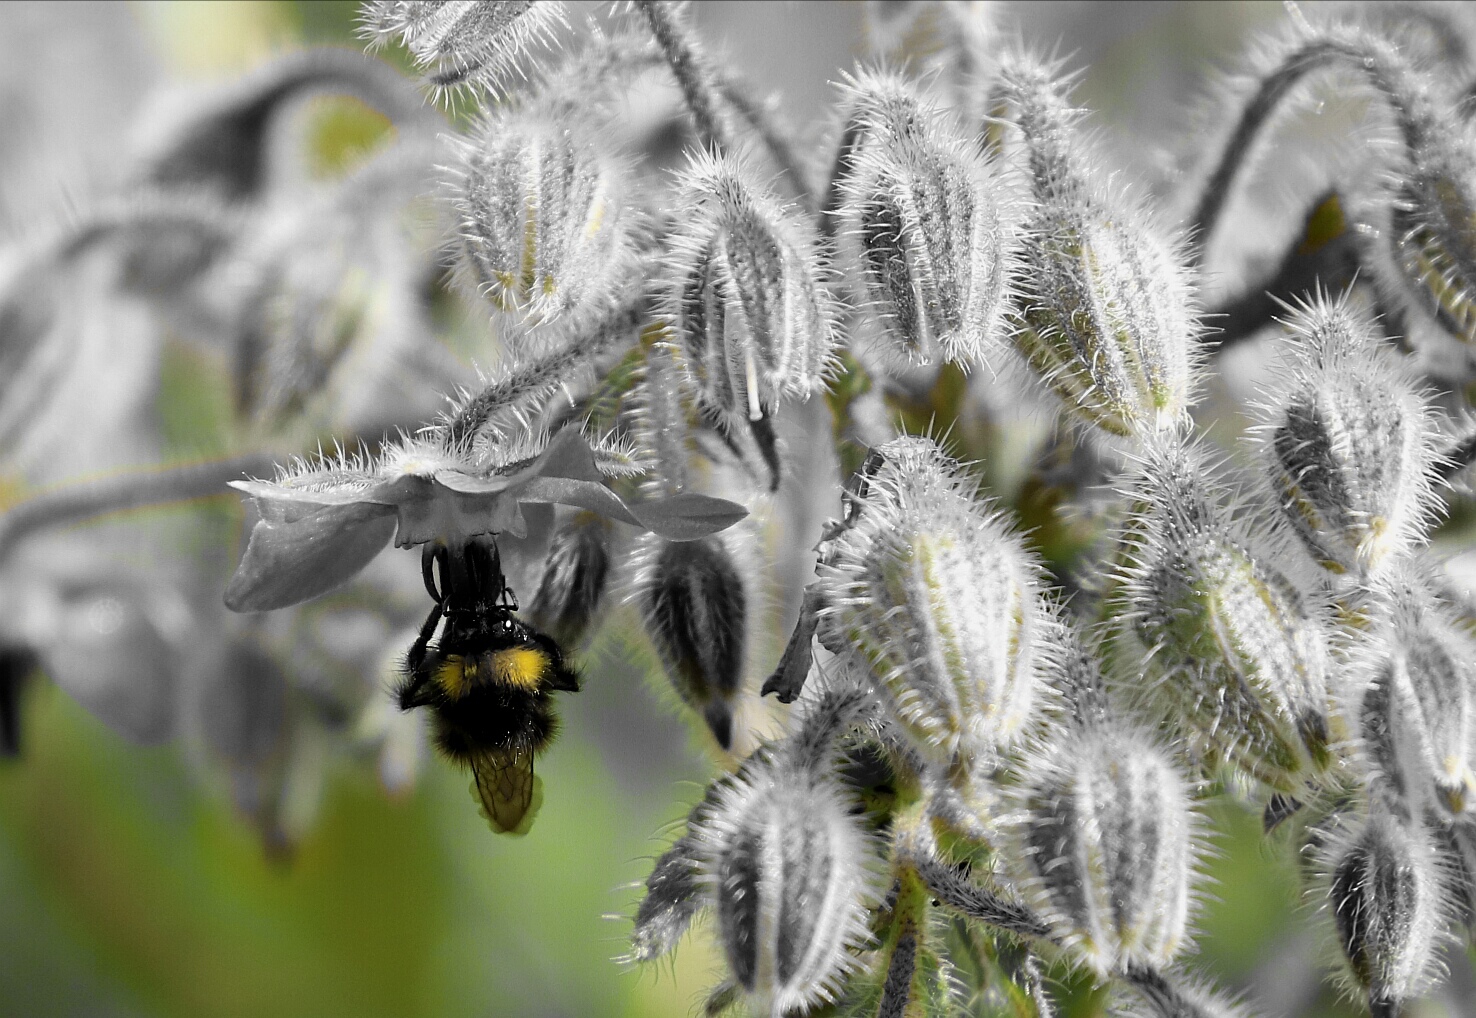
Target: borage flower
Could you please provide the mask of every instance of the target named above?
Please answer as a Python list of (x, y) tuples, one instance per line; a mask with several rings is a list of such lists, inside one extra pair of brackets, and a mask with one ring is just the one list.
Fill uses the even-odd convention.
[(345, 456), (314, 469), (303, 466), (283, 473), (277, 480), (232, 482), (251, 500), (257, 514), (246, 551), (224, 595), (227, 606), (236, 611), (261, 611), (288, 606), (323, 594), (353, 577), (393, 539), (397, 547), (409, 547), (450, 535), (527, 534), (524, 506), (571, 505), (678, 540), (693, 540), (721, 530), (747, 515), (742, 505), (693, 492), (632, 505), (605, 486), (592, 444), (578, 429), (562, 429), (538, 453), (482, 470), (472, 466), (465, 444), (450, 441), (450, 430), (432, 429), (397, 445), (376, 460)]

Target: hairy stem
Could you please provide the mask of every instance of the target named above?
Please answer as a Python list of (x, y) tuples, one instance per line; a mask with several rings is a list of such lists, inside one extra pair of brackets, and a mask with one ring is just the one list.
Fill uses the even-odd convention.
[(731, 140), (717, 115), (716, 89), (707, 71), (701, 64), (693, 39), (674, 9), (676, 5), (666, 0), (637, 0), (637, 6), (645, 15), (656, 41), (662, 50), (694, 121), (699, 138), (704, 145), (719, 152), (732, 150)]
[(116, 512), (127, 511), (231, 493), (226, 486), (228, 481), (271, 473), (275, 458), (265, 453), (253, 453), (230, 459), (167, 467), (151, 471), (78, 482), (42, 492), (13, 506), (0, 515), (0, 562), (27, 536), (45, 529), (64, 526)]
[(1191, 257), (1200, 262), (1215, 232), (1239, 173), (1253, 152), (1258, 135), (1291, 90), (1311, 72), (1341, 63), (1361, 73), (1386, 101), (1393, 112), (1407, 150), (1426, 145), (1437, 122), (1429, 100), (1413, 82), (1410, 69), (1396, 51), (1353, 29), (1313, 37), (1287, 55), (1271, 73), (1264, 77), (1244, 109), (1202, 193), (1190, 223), (1190, 235), (1195, 241)]

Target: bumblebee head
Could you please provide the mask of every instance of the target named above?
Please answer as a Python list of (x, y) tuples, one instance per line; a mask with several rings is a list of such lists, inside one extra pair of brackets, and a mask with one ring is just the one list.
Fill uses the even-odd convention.
[(422, 552), (422, 574), (427, 593), (449, 614), (459, 612), (518, 611), (518, 605), (506, 581), (500, 562), (500, 553), (493, 535), (482, 535), (452, 544), (439, 540), (424, 544)]

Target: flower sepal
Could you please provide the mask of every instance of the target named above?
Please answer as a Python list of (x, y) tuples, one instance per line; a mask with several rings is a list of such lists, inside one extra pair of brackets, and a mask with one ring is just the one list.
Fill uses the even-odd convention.
[(272, 482), (253, 480), (231, 482), (253, 503), (259, 516), (251, 531), (247, 549), (226, 591), (225, 604), (234, 611), (264, 611), (296, 604), (330, 591), (355, 575), (393, 539), (397, 547), (409, 547), (454, 534), (464, 537), (502, 533), (526, 537), (525, 505), (558, 504), (585, 509), (676, 541), (692, 540), (723, 530), (748, 514), (742, 505), (693, 492), (630, 505), (605, 485), (588, 439), (575, 428), (557, 433), (537, 456), (504, 470), (481, 474), (465, 469), (451, 455), (385, 457), (377, 465), (360, 461), (292, 474)]

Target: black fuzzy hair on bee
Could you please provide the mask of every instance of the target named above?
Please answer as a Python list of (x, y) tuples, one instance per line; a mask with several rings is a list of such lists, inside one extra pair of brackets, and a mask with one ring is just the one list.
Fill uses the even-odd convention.
[[(495, 539), (480, 536), (454, 547), (438, 541), (424, 546), (422, 566), (426, 589), (435, 602), (407, 659), (407, 677), (397, 692), (401, 709), (431, 708), (436, 744), (448, 758), (471, 769), (474, 779), (472, 790), (492, 828), (499, 833), (526, 834), (541, 802), (541, 786), (533, 770), (533, 759), (552, 742), (558, 727), (551, 694), (556, 691), (578, 692), (578, 677), (566, 664), (556, 641), (514, 617), (519, 606), (506, 584)], [(441, 637), (431, 646), (438, 628)]]

